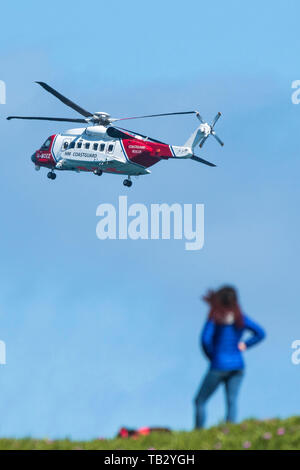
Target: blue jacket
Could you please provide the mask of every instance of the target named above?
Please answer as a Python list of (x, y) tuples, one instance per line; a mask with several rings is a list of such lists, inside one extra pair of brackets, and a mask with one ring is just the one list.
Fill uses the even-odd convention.
[(203, 349), (211, 364), (210, 368), (220, 370), (239, 370), (244, 368), (244, 363), (242, 355), (238, 348), (238, 344), (242, 339), (243, 334), (248, 330), (252, 333), (251, 337), (245, 341), (247, 348), (251, 347), (261, 341), (265, 336), (264, 330), (247, 316), (243, 315), (244, 320), (244, 324), (243, 328), (238, 328), (233, 324), (228, 325), (224, 324), (216, 324), (210, 320), (207, 321), (202, 332), (201, 341)]

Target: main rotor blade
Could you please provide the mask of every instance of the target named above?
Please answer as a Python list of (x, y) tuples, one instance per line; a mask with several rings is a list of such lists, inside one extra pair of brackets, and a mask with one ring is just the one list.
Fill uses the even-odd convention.
[(201, 158), (194, 155), (190, 158), (193, 160), (207, 165), (212, 167), (216, 167), (216, 165), (206, 160)]
[(53, 95), (65, 104), (70, 107), (76, 111), (80, 114), (86, 117), (91, 117), (94, 115), (79, 106), (64, 96), (48, 85), (46, 83), (37, 81), (36, 83), (43, 87), (44, 89)]
[(85, 123), (86, 125), (87, 121), (88, 120), (82, 119), (62, 118), (42, 117), (36, 117), (16, 116), (10, 116), (6, 118), (8, 119), (6, 120), (16, 119), (35, 120), (57, 121), (64, 122), (68, 122)]
[(119, 121), (128, 120), (145, 118), (156, 117), (166, 116), (177, 115), (181, 115), (194, 114), (198, 113), (195, 111), (187, 111), (183, 112), (179, 112), (165, 113), (149, 115), (145, 115), (139, 116), (131, 117), (116, 119), (113, 120), (114, 122)]
[(139, 133), (134, 131), (131, 131), (127, 129), (121, 128), (123, 127), (116, 126), (117, 129), (120, 129), (130, 133), (130, 134), (139, 136), (145, 139), (148, 139), (153, 142), (162, 144), (166, 145), (168, 145), (161, 141), (150, 137)]

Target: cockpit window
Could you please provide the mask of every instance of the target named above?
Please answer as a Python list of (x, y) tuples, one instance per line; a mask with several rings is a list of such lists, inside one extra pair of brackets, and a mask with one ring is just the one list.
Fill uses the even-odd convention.
[(44, 143), (41, 147), (40, 150), (44, 151), (49, 150), (51, 143), (51, 137), (49, 137)]

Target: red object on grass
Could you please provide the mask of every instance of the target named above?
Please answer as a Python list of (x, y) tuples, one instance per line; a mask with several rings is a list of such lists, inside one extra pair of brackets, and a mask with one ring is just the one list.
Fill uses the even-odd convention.
[(143, 436), (148, 435), (152, 432), (169, 432), (171, 431), (167, 428), (160, 428), (142, 427), (138, 429), (130, 429), (123, 427), (118, 431), (117, 437), (123, 438), (127, 438), (132, 437), (130, 438), (136, 439), (140, 436)]

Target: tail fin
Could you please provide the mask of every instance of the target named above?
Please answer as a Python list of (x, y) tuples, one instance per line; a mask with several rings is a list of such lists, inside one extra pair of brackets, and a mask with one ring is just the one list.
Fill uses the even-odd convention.
[(191, 135), (184, 145), (185, 147), (189, 147), (190, 148), (194, 151), (195, 147), (199, 144), (202, 139), (209, 135), (210, 130), (210, 126), (207, 124), (201, 124)]
[(200, 120), (201, 124), (193, 133), (186, 142), (184, 146), (191, 148), (194, 153), (195, 147), (199, 144), (201, 149), (206, 139), (211, 135), (213, 135), (220, 145), (224, 145), (222, 141), (218, 137), (215, 133), (214, 127), (221, 115), (219, 112), (215, 117), (211, 125), (203, 121), (201, 116), (198, 111), (196, 115), (199, 120)]

